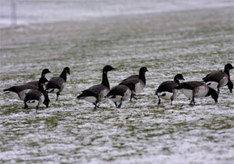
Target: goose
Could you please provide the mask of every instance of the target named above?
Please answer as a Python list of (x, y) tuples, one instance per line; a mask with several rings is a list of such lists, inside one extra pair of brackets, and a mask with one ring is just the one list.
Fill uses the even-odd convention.
[(211, 95), (215, 102), (217, 103), (218, 101), (218, 93), (213, 89), (206, 85), (204, 82), (200, 81), (187, 81), (189, 82), (184, 82), (182, 83), (178, 86), (175, 88), (182, 92), (185, 96), (192, 99), (190, 103), (190, 105), (195, 105), (195, 97), (206, 97)]
[[(131, 98), (131, 96), (135, 90), (135, 85), (132, 83), (127, 84), (129, 85), (118, 85), (112, 88), (109, 92), (106, 97), (112, 100), (114, 103), (116, 107), (117, 108), (121, 108), (122, 102)], [(116, 103), (119, 102), (119, 105)]]
[[(4, 94), (15, 93), (18, 95), (19, 99), (24, 100), (26, 94), (31, 90), (37, 90), (38, 88), (38, 81), (33, 81), (22, 85), (14, 86), (11, 87), (3, 90)], [(48, 81), (45, 77), (45, 74), (51, 72), (47, 69), (44, 69), (41, 74), (41, 81), (43, 84), (43, 85)]]
[(112, 66), (108, 65), (105, 66), (104, 67), (102, 73), (102, 80), (101, 84), (96, 85), (92, 86), (89, 88), (83, 91), (82, 92), (81, 94), (76, 97), (79, 99), (83, 99), (89, 102), (93, 103), (95, 109), (99, 107), (98, 104), (99, 103), (103, 100), (108, 93), (110, 89), (110, 85), (108, 80), (107, 73), (112, 70), (114, 70), (114, 69)]
[(155, 95), (157, 95), (158, 99), (158, 105), (160, 105), (161, 101), (160, 97), (161, 98), (166, 99), (168, 100), (171, 100), (171, 104), (172, 106), (172, 101), (176, 98), (177, 94), (178, 91), (175, 88), (180, 85), (180, 81), (178, 80), (184, 80), (183, 76), (182, 74), (178, 74), (174, 77), (174, 81), (165, 81), (160, 84), (156, 91)]
[[(41, 74), (41, 78), (44, 78), (45, 83), (43, 83), (44, 90), (46, 87), (46, 85), (48, 82), (47, 78), (44, 76), (48, 73), (52, 73), (48, 70), (50, 69), (43, 69), (43, 70)], [(37, 88), (38, 86), (38, 81), (29, 81), (31, 82), (27, 82), (26, 84), (35, 85)]]
[(231, 64), (226, 64), (224, 68), (224, 71), (218, 71), (210, 72), (212, 73), (205, 75), (207, 76), (203, 78), (203, 81), (207, 83), (206, 84), (210, 86), (211, 88), (216, 89), (218, 90), (218, 94), (220, 92), (220, 88), (226, 85), (227, 85), (230, 91), (230, 93), (232, 93), (233, 85), (232, 81), (230, 79), (230, 75), (229, 71), (234, 68)]
[(25, 95), (24, 102), (24, 106), (26, 107), (24, 107), (26, 111), (26, 113), (29, 113), (28, 108), (28, 106), (36, 106), (36, 114), (37, 112), (37, 111), (40, 105), (43, 103), (48, 107), (50, 101), (47, 93), (44, 89), (43, 85), (44, 81), (43, 83), (43, 78), (40, 78), (39, 82), (38, 83), (38, 89), (36, 90), (31, 90)]
[(146, 84), (146, 82), (145, 73), (149, 70), (145, 67), (141, 67), (139, 71), (139, 75), (132, 75), (122, 81), (120, 84), (127, 85), (131, 83), (133, 83), (135, 86), (135, 91), (134, 95), (133, 93), (131, 98), (130, 100), (131, 102), (132, 98), (138, 99), (135, 96), (135, 93), (140, 93), (141, 92), (142, 92)]
[(49, 81), (46, 86), (46, 91), (49, 93), (56, 92), (57, 97), (56, 100), (57, 101), (61, 92), (62, 92), (66, 84), (67, 78), (67, 74), (71, 75), (70, 74), (70, 69), (69, 67), (65, 67), (59, 77), (52, 77)]

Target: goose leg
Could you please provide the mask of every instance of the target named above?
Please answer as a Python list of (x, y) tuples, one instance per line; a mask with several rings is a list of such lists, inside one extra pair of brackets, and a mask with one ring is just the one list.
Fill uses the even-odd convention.
[(195, 101), (194, 96), (193, 96), (191, 101), (189, 105), (195, 105)]
[(36, 113), (38, 114), (39, 103), (36, 107)]
[(56, 94), (57, 96), (56, 100), (57, 102), (59, 97), (60, 93), (61, 92), (57, 92)]
[(134, 94), (131, 94), (130, 101), (131, 102), (134, 96)]
[(176, 96), (176, 92), (174, 91), (173, 90), (173, 95), (171, 97), (171, 106), (172, 104), (173, 99), (174, 100)]
[(95, 109), (99, 108), (98, 103), (97, 101), (93, 103), (95, 105), (94, 109)]
[(171, 96), (171, 103), (170, 104), (172, 105), (173, 98)]
[(29, 113), (28, 108), (28, 104), (27, 106), (26, 102), (24, 102), (25, 108), (25, 113), (29, 114), (27, 113)]
[(162, 104), (161, 103), (161, 100), (159, 95), (158, 97), (158, 105)]
[(116, 107), (117, 109), (118, 107), (118, 106), (116, 102), (114, 102), (114, 103)]
[(121, 108), (122, 103), (122, 99), (121, 97), (121, 101), (119, 105), (118, 104), (118, 108)]
[(131, 94), (130, 102), (131, 100), (132, 102), (132, 99), (138, 100), (138, 97), (137, 99), (136, 94), (132, 93), (134, 94)]
[(96, 102), (92, 104), (95, 106), (94, 109), (97, 109), (97, 103)]

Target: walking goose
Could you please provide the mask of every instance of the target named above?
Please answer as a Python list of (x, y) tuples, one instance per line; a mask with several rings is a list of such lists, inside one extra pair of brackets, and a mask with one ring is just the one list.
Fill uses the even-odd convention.
[(232, 81), (230, 79), (230, 75), (229, 71), (234, 68), (231, 64), (226, 64), (224, 68), (224, 71), (218, 71), (210, 72), (212, 73), (205, 75), (207, 76), (203, 78), (203, 81), (207, 83), (206, 84), (210, 87), (214, 89), (218, 89), (218, 93), (220, 92), (220, 88), (226, 85), (227, 85), (230, 91), (230, 93), (232, 93), (233, 85)]
[(43, 103), (48, 107), (50, 101), (47, 93), (44, 89), (43, 85), (44, 81), (43, 83), (43, 78), (40, 78), (39, 82), (38, 83), (38, 90), (32, 90), (27, 93), (24, 99), (24, 102), (26, 113), (29, 113), (28, 108), (28, 106), (36, 106), (36, 114), (37, 112), (37, 111), (40, 105)]
[(70, 74), (70, 69), (69, 67), (65, 67), (59, 77), (54, 77), (50, 79), (46, 86), (46, 91), (49, 93), (55, 92), (57, 96), (56, 101), (58, 100), (60, 94), (63, 90), (66, 84), (67, 78), (67, 74), (71, 75)]
[(125, 79), (120, 83), (121, 86), (121, 84), (125, 85), (129, 85), (131, 83), (135, 85), (135, 91), (134, 95), (133, 93), (130, 100), (131, 102), (132, 98), (135, 98), (136, 100), (135, 93), (137, 93), (138, 93), (142, 92), (146, 84), (146, 82), (145, 73), (149, 70), (145, 67), (141, 67), (139, 71), (139, 75), (132, 75)]
[[(109, 92), (106, 97), (112, 100), (114, 103), (116, 107), (117, 108), (121, 108), (122, 102), (131, 98), (131, 96), (135, 90), (135, 85), (133, 83), (129, 83), (126, 87), (126, 85), (118, 85), (112, 88)], [(119, 105), (116, 103), (119, 102)]]
[(81, 94), (76, 97), (79, 99), (83, 99), (89, 102), (93, 103), (94, 107), (95, 105), (94, 109), (98, 108), (99, 107), (98, 104), (99, 103), (103, 100), (108, 93), (110, 89), (110, 86), (107, 75), (108, 72), (114, 69), (112, 66), (108, 65), (107, 65), (103, 68), (102, 75), (102, 80), (101, 84), (95, 85), (83, 91), (82, 92)]
[(165, 81), (160, 84), (156, 91), (155, 95), (159, 96), (158, 97), (158, 105), (160, 105), (161, 101), (160, 97), (161, 98), (168, 100), (171, 100), (171, 104), (172, 106), (172, 101), (176, 98), (177, 94), (178, 91), (175, 88), (180, 85), (180, 81), (178, 80), (184, 80), (183, 76), (182, 74), (178, 74), (174, 77), (174, 81)]
[(190, 103), (190, 105), (195, 105), (195, 97), (203, 97), (212, 96), (215, 102), (218, 102), (218, 93), (213, 89), (206, 85), (204, 82), (200, 81), (187, 81), (189, 82), (184, 82), (182, 83), (178, 86), (175, 88), (182, 92), (185, 96), (192, 99)]

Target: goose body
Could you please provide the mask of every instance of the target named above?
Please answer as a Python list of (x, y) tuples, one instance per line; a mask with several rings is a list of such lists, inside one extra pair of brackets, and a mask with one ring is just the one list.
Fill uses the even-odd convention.
[[(118, 85), (112, 88), (107, 95), (107, 98), (111, 99), (114, 103), (116, 107), (117, 108), (121, 108), (122, 102), (127, 100), (131, 98), (132, 95), (134, 90), (135, 90), (135, 85), (132, 83), (131, 82), (128, 86), (124, 85)], [(118, 102), (119, 104), (119, 105), (117, 104)]]
[(158, 106), (161, 102), (161, 99), (160, 98), (167, 100), (171, 100), (171, 104), (172, 106), (172, 102), (176, 97), (178, 92), (179, 91), (175, 88), (178, 87), (180, 84), (179, 80), (184, 80), (183, 76), (182, 74), (178, 74), (174, 77), (174, 81), (165, 81), (160, 84), (156, 91), (155, 95), (159, 96), (158, 97)]
[(39, 88), (34, 85), (26, 84), (25, 85), (13, 86), (9, 88), (3, 90), (4, 94), (8, 94), (13, 93), (17, 94), (19, 99), (22, 100), (24, 100), (26, 94), (31, 90), (36, 90)]
[(83, 91), (82, 90), (82, 94), (78, 96), (78, 98), (83, 99), (89, 102), (94, 103), (103, 101), (105, 97), (108, 93), (110, 89), (109, 88), (105, 86), (100, 84), (101, 85), (95, 85)]
[(98, 106), (98, 102), (99, 103), (104, 100), (104, 99), (110, 90), (110, 87), (107, 75), (108, 72), (114, 69), (112, 66), (108, 65), (107, 65), (103, 68), (102, 75), (102, 80), (101, 84), (96, 85), (92, 86), (87, 89), (83, 91), (82, 92), (81, 94), (76, 97), (79, 99), (83, 99), (94, 104), (95, 107), (94, 108), (95, 110)]
[(60, 94), (63, 90), (66, 84), (67, 78), (67, 74), (70, 74), (70, 69), (69, 67), (65, 67), (63, 71), (62, 72), (59, 77), (54, 77), (50, 79), (46, 86), (46, 90), (48, 93), (52, 93), (55, 92), (57, 96), (56, 101), (58, 100)]
[(119, 84), (122, 85), (129, 85), (130, 83), (134, 84), (135, 92), (135, 93), (139, 93), (142, 92), (146, 84), (146, 82), (145, 73), (149, 70), (145, 67), (141, 67), (139, 71), (139, 75), (132, 75), (125, 79)]
[(44, 103), (46, 106), (47, 108), (48, 106), (50, 101), (48, 95), (44, 89), (43, 85), (42, 78), (41, 78), (38, 83), (38, 90), (32, 90), (28, 92), (25, 96), (24, 100), (25, 110), (26, 108), (26, 113), (30, 113), (28, 111), (28, 106), (36, 106), (36, 113), (40, 105)]
[(195, 97), (203, 97), (212, 96), (215, 102), (218, 102), (218, 93), (213, 89), (206, 85), (204, 82), (200, 81), (187, 81), (189, 82), (185, 82), (181, 83), (178, 87), (175, 88), (182, 92), (185, 96), (192, 99), (190, 103), (190, 105), (195, 105)]
[(203, 78), (203, 81), (207, 83), (206, 84), (210, 87), (214, 89), (218, 89), (218, 93), (220, 92), (220, 88), (226, 86), (227, 84), (230, 91), (231, 92), (232, 92), (233, 86), (233, 84), (231, 80), (230, 79), (230, 75), (229, 71), (234, 68), (233, 67), (231, 64), (226, 64), (224, 68), (224, 71), (218, 71), (210, 72), (212, 73), (205, 75), (207, 76)]

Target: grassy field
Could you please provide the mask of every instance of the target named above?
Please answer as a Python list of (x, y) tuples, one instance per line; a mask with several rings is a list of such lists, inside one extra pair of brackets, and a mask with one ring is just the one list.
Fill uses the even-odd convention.
[[(191, 163), (230, 164), (234, 162), (234, 102), (233, 93), (229, 93), (227, 87), (222, 88), (218, 104), (215, 104), (211, 97), (196, 99), (196, 106), (189, 106), (189, 100), (181, 94), (171, 106), (168, 101), (163, 101), (161, 106), (157, 106), (157, 99), (154, 93), (161, 81), (172, 80), (176, 73), (182, 73), (186, 80), (200, 80), (208, 73), (214, 70), (223, 70), (225, 63), (234, 63), (234, 16), (233, 7), (220, 8), (151, 14), (109, 17), (77, 22), (61, 22), (50, 24), (38, 24), (18, 27), (13, 29), (1, 29), (0, 34), (1, 78), (0, 89), (38, 79), (43, 68), (48, 68), (52, 73), (46, 77), (58, 76), (66, 65), (71, 68), (71, 74), (58, 102), (55, 102), (55, 95), (50, 95), (51, 103), (49, 108), (40, 107), (39, 114), (35, 114), (35, 109), (31, 109), (29, 114), (25, 114), (22, 102), (0, 92), (0, 163), (117, 163), (171, 163), (186, 164)], [(79, 101), (75, 98), (83, 90), (101, 81), (101, 70), (107, 64), (111, 65), (117, 69), (108, 73), (111, 86), (115, 86), (123, 79), (132, 74), (137, 74), (140, 67), (145, 66), (150, 70), (146, 73), (147, 85), (143, 92), (138, 95), (139, 100), (131, 102), (125, 102), (120, 109), (116, 109), (113, 103), (109, 99), (103, 102), (100, 109), (94, 111), (92, 105), (84, 101)]]

